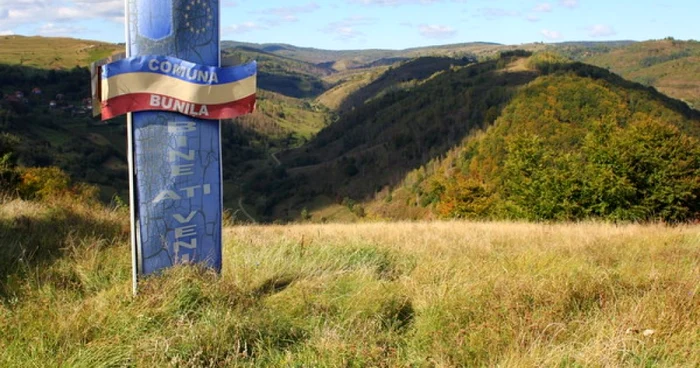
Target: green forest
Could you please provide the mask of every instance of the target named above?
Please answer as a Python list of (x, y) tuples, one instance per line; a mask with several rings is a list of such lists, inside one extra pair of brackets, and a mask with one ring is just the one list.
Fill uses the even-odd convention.
[[(671, 99), (651, 88), (628, 81), (604, 69), (568, 60), (558, 55), (545, 52), (532, 55), (525, 51), (502, 53), (500, 58), (464, 67), (452, 67), (408, 88), (388, 88), (375, 99), (361, 105), (318, 134), (305, 148), (289, 153), (285, 162), (293, 175), (274, 182), (268, 188), (288, 188), (285, 184), (291, 181), (290, 192), (274, 192), (277, 197), (325, 195), (341, 203), (366, 203), (378, 217), (400, 218), (415, 217), (545, 220), (577, 220), (596, 218), (617, 221), (687, 221), (697, 218), (700, 189), (700, 153), (697, 142), (700, 125), (700, 114), (681, 101)], [(302, 204), (309, 199), (300, 197), (297, 203)]]
[(471, 138), (424, 179), (413, 183), (412, 190), (419, 195), (421, 203), (432, 203), (441, 217), (500, 218), (535, 220), (579, 220), (589, 218), (634, 221), (662, 220), (672, 222), (696, 219), (700, 210), (700, 146), (697, 141), (700, 114), (663, 98), (652, 90), (619, 87), (621, 80), (581, 64), (572, 64), (565, 66), (557, 65), (543, 77), (531, 83), (516, 95), (489, 129)]

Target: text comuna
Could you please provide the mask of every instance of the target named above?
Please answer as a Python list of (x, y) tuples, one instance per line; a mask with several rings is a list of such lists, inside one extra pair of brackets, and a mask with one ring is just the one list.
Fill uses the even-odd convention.
[(211, 84), (212, 83), (218, 83), (219, 79), (217, 73), (214, 71), (201, 70), (193, 67), (187, 67), (167, 60), (163, 61), (156, 59), (151, 59), (148, 63), (149, 70), (165, 74), (169, 74), (195, 82)]

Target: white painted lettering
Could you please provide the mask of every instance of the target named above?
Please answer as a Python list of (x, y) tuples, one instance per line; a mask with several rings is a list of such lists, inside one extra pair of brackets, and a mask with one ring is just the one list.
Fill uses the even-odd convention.
[(191, 80), (195, 80), (197, 77), (197, 70), (195, 69), (189, 69), (187, 73), (187, 78)]
[(156, 59), (152, 59), (148, 61), (148, 69), (154, 72), (160, 72), (165, 74), (169, 74), (192, 81), (203, 83), (218, 83), (219, 81), (217, 73), (215, 71), (201, 70), (194, 68), (184, 66), (180, 64), (174, 64), (168, 60), (162, 61), (162, 62)]
[(174, 108), (173, 109), (181, 113), (184, 113), (189, 104), (187, 102), (179, 100), (175, 100)]
[(181, 227), (175, 229), (175, 238), (177, 239), (196, 236), (197, 234), (195, 230), (196, 226), (198, 225), (189, 225)]
[[(181, 188), (178, 190), (186, 196), (184, 198), (193, 198), (200, 189), (203, 195), (207, 195), (211, 194), (211, 184), (204, 184)], [(183, 199), (183, 196), (179, 194), (172, 190), (162, 190), (158, 195), (153, 201), (153, 203), (158, 203), (166, 199), (179, 200)], [(191, 168), (183, 168), (182, 171), (189, 170)], [(176, 166), (188, 166), (186, 165), (173, 165)], [(194, 163), (189, 165), (194, 166)]]
[(188, 216), (189, 217), (185, 217), (180, 214), (174, 214), (173, 216), (175, 220), (182, 224), (190, 221), (193, 219), (197, 212), (196, 211), (192, 211)]
[(173, 245), (177, 253), (179, 247), (182, 247), (190, 249), (196, 249), (197, 247), (197, 239), (195, 238), (188, 243), (189, 242), (180, 241), (176, 241)]
[(172, 63), (169, 62), (169, 61), (165, 61), (160, 64), (160, 70), (165, 73), (170, 73), (172, 70)]
[(189, 161), (194, 161), (195, 159), (195, 151), (193, 150), (189, 150), (187, 154), (184, 153), (176, 150), (170, 150), (169, 153), (169, 162), (174, 162), (179, 158)]
[(193, 169), (195, 165), (193, 164), (183, 164), (181, 165), (172, 165), (172, 175), (173, 177), (194, 175), (195, 174)]
[(196, 124), (190, 121), (184, 122), (186, 121), (172, 121), (168, 123), (168, 133), (172, 134), (181, 133), (185, 133), (197, 130), (196, 129)]
[(208, 106), (206, 105), (199, 105), (186, 101), (175, 99), (171, 97), (155, 95), (151, 95), (149, 102), (150, 106), (165, 110), (176, 111), (188, 115), (194, 116), (209, 115)]
[(170, 199), (177, 200), (181, 199), (181, 198), (178, 194), (171, 190), (164, 190), (160, 192), (160, 193), (153, 201), (153, 203), (158, 203), (166, 199)]
[(160, 108), (161, 107), (165, 109), (172, 109), (173, 104), (173, 100), (172, 98), (164, 97), (161, 100)]
[(194, 197), (196, 188), (197, 189), (199, 189), (202, 187), (199, 185), (195, 185), (197, 186), (194, 186), (183, 188), (180, 190), (186, 192), (187, 198), (191, 198)]
[(173, 66), (173, 74), (179, 77), (184, 77), (185, 74), (187, 69), (181, 65), (177, 64)]

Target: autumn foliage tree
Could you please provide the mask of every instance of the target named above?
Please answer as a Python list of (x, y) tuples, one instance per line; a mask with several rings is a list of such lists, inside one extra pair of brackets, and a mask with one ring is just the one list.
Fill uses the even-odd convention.
[(424, 198), (439, 198), (431, 202), (437, 214), (444, 218), (475, 218), (524, 219), (532, 221), (568, 221), (595, 218), (616, 221), (663, 221), (675, 223), (700, 218), (700, 114), (681, 107), (672, 100), (644, 87), (620, 81), (618, 77), (589, 66), (562, 63), (553, 55), (535, 55), (530, 62), (535, 67), (544, 69), (544, 75), (521, 89), (509, 102), (495, 122), (481, 133), (473, 134), (456, 151), (441, 159), (437, 170), (424, 176), (421, 182), (413, 185), (414, 191)]

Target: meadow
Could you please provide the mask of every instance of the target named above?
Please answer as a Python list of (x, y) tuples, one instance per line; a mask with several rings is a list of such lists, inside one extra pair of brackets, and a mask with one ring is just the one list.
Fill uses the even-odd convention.
[(224, 267), (221, 276), (197, 267), (179, 267), (141, 282), (138, 296), (132, 297), (127, 210), (71, 201), (38, 203), (6, 198), (0, 206), (0, 367), (46, 366), (63, 367), (179, 366), (416, 367), (496, 366), (511, 367), (646, 367), (696, 366), (700, 365), (700, 225), (580, 223), (550, 224), (502, 222), (427, 222), (267, 225), (228, 224), (224, 232)]

